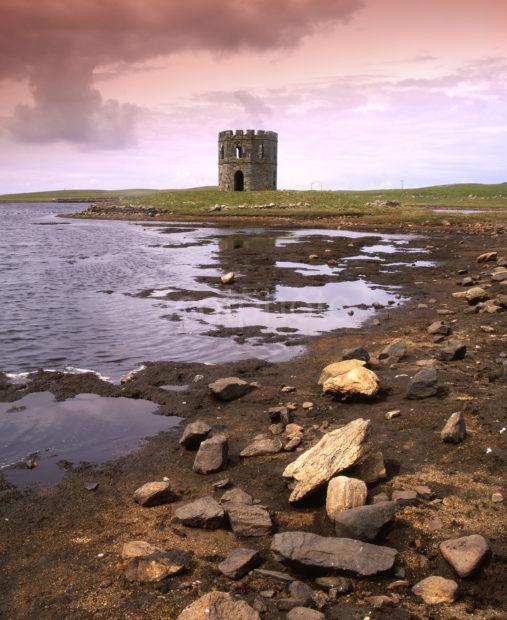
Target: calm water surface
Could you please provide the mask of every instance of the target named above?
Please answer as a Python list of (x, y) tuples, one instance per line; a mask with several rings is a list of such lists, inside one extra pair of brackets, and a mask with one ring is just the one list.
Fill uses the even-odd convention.
[[(134, 449), (144, 437), (155, 435), (161, 431), (169, 430), (180, 421), (179, 417), (155, 415), (157, 405), (147, 400), (137, 399), (103, 397), (93, 394), (82, 394), (58, 403), (50, 392), (30, 394), (13, 403), (0, 403), (0, 471), (13, 484), (24, 486), (36, 483), (45, 486), (59, 481), (65, 473), (65, 462), (76, 464), (82, 461), (100, 463), (122, 455)], [(26, 466), (26, 461), (30, 462), (30, 470)]]
[[(381, 287), (354, 273), (349, 280), (327, 283), (322, 286), (293, 287), (274, 284), (264, 296), (229, 291), (219, 285), (198, 281), (203, 275), (218, 278), (226, 267), (221, 262), (221, 251), (240, 237), (242, 243), (267, 243), (282, 247), (312, 235), (354, 238), (359, 255), (345, 258), (335, 266), (282, 262), (272, 264), (275, 270), (290, 268), (306, 276), (341, 274), (358, 259), (375, 259), (389, 270), (389, 256), (394, 252), (406, 252), (407, 263), (413, 263), (412, 251), (405, 248), (408, 238), (398, 235), (377, 235), (367, 243), (365, 234), (347, 231), (239, 229), (176, 225), (169, 234), (156, 226), (117, 221), (68, 220), (57, 218), (56, 214), (82, 210), (84, 205), (40, 204), (0, 204), (0, 369), (14, 373), (26, 372), (41, 367), (48, 369), (92, 369), (113, 380), (145, 361), (168, 360), (216, 363), (254, 356), (275, 361), (285, 360), (302, 351), (301, 347), (252, 338), (240, 344), (232, 338), (215, 338), (204, 334), (217, 326), (240, 328), (259, 324), (267, 334), (288, 327), (296, 329), (295, 336), (316, 334), (341, 327), (358, 326), (373, 313), (371, 309), (359, 309), (350, 317), (345, 307), (378, 301), (385, 304), (395, 300), (396, 287)], [(166, 295), (188, 290), (203, 294), (206, 298), (181, 301), (166, 299)], [(299, 302), (310, 302), (306, 308), (290, 309)], [(132, 296), (146, 289), (153, 289), (143, 297)], [(276, 311), (281, 301), (284, 305), (284, 311)], [(364, 247), (356, 242), (364, 236)]]

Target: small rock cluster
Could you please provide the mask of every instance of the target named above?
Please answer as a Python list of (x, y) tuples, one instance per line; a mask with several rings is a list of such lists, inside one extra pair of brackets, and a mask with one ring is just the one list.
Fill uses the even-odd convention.
[[(269, 556), (281, 563), (313, 570), (352, 574), (358, 577), (381, 575), (395, 570), (398, 553), (396, 549), (374, 543), (380, 533), (393, 524), (399, 511), (432, 497), (431, 489), (423, 485), (413, 490), (394, 489), (391, 499), (385, 494), (376, 495), (368, 504), (368, 485), (386, 476), (383, 454), (373, 446), (370, 421), (359, 418), (342, 427), (325, 433), (319, 441), (303, 452), (284, 469), (283, 476), (292, 480), (289, 500), (296, 506), (319, 490), (326, 488), (325, 512), (335, 527), (335, 536), (322, 536), (306, 531), (284, 531), (274, 533), (269, 546)], [(144, 483), (134, 494), (134, 500), (144, 508), (179, 501), (172, 520), (186, 527), (207, 530), (230, 528), (236, 539), (264, 540), (277, 529), (268, 509), (243, 490), (235, 487), (224, 491), (219, 500), (209, 495), (181, 504), (167, 481)], [(241, 580), (251, 573), (288, 584), (289, 597), (276, 600), (278, 609), (286, 611), (289, 620), (326, 618), (322, 611), (330, 601), (351, 590), (350, 581), (338, 575), (316, 578), (314, 588), (291, 577), (289, 573), (258, 568), (267, 556), (255, 546), (233, 546), (225, 558), (217, 564), (217, 571), (232, 581)], [(156, 583), (192, 570), (191, 557), (178, 549), (163, 549), (144, 541), (136, 540), (125, 543), (122, 550), (124, 575), (127, 580), (143, 584)], [(267, 609), (265, 599), (259, 595), (252, 605), (233, 593), (214, 590), (197, 599), (180, 613), (179, 620), (214, 617), (218, 620), (229, 618), (259, 619)], [(179, 443), (184, 449), (197, 451), (193, 467), (195, 473), (208, 474), (227, 467), (227, 438), (221, 434), (214, 435), (212, 427), (204, 421), (198, 420), (186, 425)], [(243, 459), (278, 454), (297, 438), (298, 446), (304, 435), (304, 428), (294, 423), (293, 407), (279, 406), (268, 410), (271, 434), (258, 436), (239, 453)], [(375, 374), (376, 389), (363, 388), (356, 372), (365, 369), (370, 354), (359, 350), (362, 360), (354, 359), (345, 351), (345, 360), (328, 365), (322, 372), (319, 381), (325, 393), (372, 397), (379, 388), (380, 382)], [(478, 570), (489, 551), (488, 541), (479, 534), (441, 541), (440, 553), (462, 579)], [(458, 591), (457, 581), (432, 574), (412, 587), (412, 593), (429, 605), (449, 604), (455, 601)], [(217, 400), (228, 401), (242, 397), (250, 391), (250, 383), (230, 376), (209, 385), (210, 392)], [(463, 414), (454, 412), (441, 432), (443, 441), (463, 441), (466, 432)], [(399, 595), (391, 593), (366, 597), (365, 601), (375, 608), (400, 604)], [(401, 359), (406, 353), (406, 345), (396, 342), (385, 349), (384, 360)], [(428, 397), (422, 377), (415, 382), (411, 397)], [(337, 377), (342, 377), (342, 386), (351, 386), (346, 391), (326, 390), (326, 385)], [(230, 486), (229, 479), (224, 479), (212, 485), (217, 489)], [(409, 584), (402, 578), (400, 588)]]
[(395, 200), (384, 200), (379, 199), (365, 203), (365, 206), (372, 207), (398, 207), (402, 204), (399, 201)]
[[(468, 303), (467, 313), (494, 314), (504, 312), (507, 307), (507, 257), (500, 257), (497, 252), (491, 251), (481, 254), (477, 259), (477, 263), (487, 267), (475, 275), (468, 275), (457, 283), (461, 286), (465, 286), (467, 290), (454, 292), (453, 297), (457, 299), (462, 299)], [(468, 272), (468, 270), (461, 270), (460, 275)]]
[(250, 209), (254, 210), (277, 209), (285, 209), (306, 208), (310, 207), (310, 204), (306, 202), (298, 202), (294, 203), (278, 204), (273, 203), (259, 204), (242, 204), (236, 205), (216, 204), (204, 210), (208, 212), (217, 212), (235, 210), (239, 210)]

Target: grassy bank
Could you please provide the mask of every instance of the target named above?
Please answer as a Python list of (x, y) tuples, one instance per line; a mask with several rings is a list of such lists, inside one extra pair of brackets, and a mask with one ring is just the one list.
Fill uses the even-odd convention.
[[(318, 217), (356, 217), (364, 221), (373, 223), (394, 222), (427, 222), (447, 220), (452, 221), (507, 221), (507, 183), (501, 184), (460, 184), (401, 190), (335, 191), (301, 191), (289, 190), (250, 192), (223, 192), (213, 187), (178, 190), (144, 190), (134, 189), (118, 191), (81, 190), (0, 196), (0, 201), (83, 200), (96, 200), (119, 205), (134, 205), (155, 207), (174, 216), (207, 216), (213, 206), (220, 205), (222, 209), (213, 211), (213, 216), (278, 216), (295, 218)], [(472, 209), (478, 213), (440, 212), (437, 208)], [(399, 205), (391, 206), (380, 203), (386, 201), (398, 201)], [(269, 209), (258, 207), (273, 204)]]
[[(375, 223), (402, 221), (411, 222), (451, 220), (486, 221), (507, 220), (507, 184), (490, 185), (466, 184), (403, 190), (339, 191), (300, 191), (288, 190), (253, 192), (222, 192), (214, 188), (174, 191), (163, 191), (129, 199), (121, 202), (155, 207), (176, 215), (197, 215), (208, 214), (211, 206), (218, 205), (227, 206), (219, 211), (213, 211), (213, 216), (256, 215), (294, 217), (356, 217), (364, 221)], [(481, 212), (471, 214), (439, 212), (434, 210), (439, 207), (477, 210)], [(401, 206), (385, 206), (377, 202), (397, 201)], [(271, 208), (258, 209), (256, 205), (276, 205)]]

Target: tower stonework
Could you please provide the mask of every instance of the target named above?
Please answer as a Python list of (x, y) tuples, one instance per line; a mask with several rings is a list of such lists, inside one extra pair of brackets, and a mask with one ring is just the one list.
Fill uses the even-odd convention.
[(220, 131), (218, 140), (219, 176), (219, 189), (226, 191), (238, 191), (277, 190), (277, 158), (278, 136), (277, 132), (258, 130), (238, 130), (234, 131)]

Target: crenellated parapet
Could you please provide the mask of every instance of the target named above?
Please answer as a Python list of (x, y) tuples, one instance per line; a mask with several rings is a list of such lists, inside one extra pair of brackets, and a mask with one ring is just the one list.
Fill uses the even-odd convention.
[(227, 130), (219, 132), (219, 141), (227, 140), (232, 139), (242, 139), (250, 137), (254, 137), (267, 139), (274, 140), (278, 140), (278, 135), (275, 131), (257, 130), (250, 129), (244, 130), (239, 129), (234, 131), (231, 130)]

